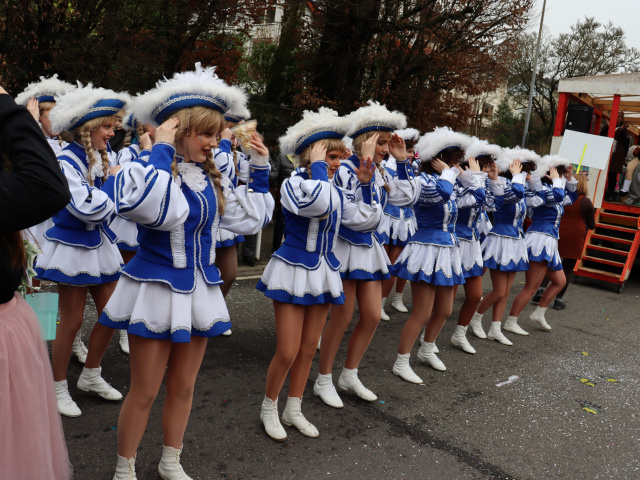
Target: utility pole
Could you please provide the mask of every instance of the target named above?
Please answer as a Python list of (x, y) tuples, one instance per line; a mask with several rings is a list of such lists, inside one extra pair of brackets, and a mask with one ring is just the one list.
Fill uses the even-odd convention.
[(522, 143), (522, 148), (526, 147), (532, 105), (537, 69), (541, 39), (544, 17), (546, 6), (546, 0), (543, 0), (543, 6), (535, 54), (529, 97), (528, 106), (525, 121)]

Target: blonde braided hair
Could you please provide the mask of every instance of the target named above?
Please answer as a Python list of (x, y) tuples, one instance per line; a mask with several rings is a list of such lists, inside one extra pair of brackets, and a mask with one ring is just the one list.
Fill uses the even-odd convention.
[[(94, 181), (91, 177), (91, 172), (93, 167), (97, 162), (91, 140), (91, 133), (104, 125), (113, 124), (115, 120), (115, 116), (111, 116), (107, 117), (100, 117), (90, 120), (73, 130), (74, 138), (80, 141), (85, 150), (88, 166), (88, 181), (91, 186), (94, 186)], [(109, 175), (109, 159), (106, 149), (104, 150), (99, 150), (102, 163), (103, 177), (103, 183), (106, 181)]]
[[(175, 144), (194, 133), (198, 135), (209, 131), (216, 134), (220, 132), (224, 124), (224, 118), (221, 113), (210, 108), (199, 106), (179, 110), (171, 115), (169, 118), (178, 118), (179, 124), (175, 139)], [(213, 155), (210, 153), (203, 164), (203, 169), (213, 184), (217, 192), (218, 211), (220, 215), (224, 214), (226, 200), (225, 199), (222, 184), (222, 174), (217, 168), (213, 159)], [(171, 166), (172, 173), (174, 178), (178, 177), (177, 159), (175, 154)]]

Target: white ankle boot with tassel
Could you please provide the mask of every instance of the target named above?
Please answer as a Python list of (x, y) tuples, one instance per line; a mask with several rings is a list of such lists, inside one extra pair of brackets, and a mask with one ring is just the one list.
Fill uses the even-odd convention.
[(123, 457), (118, 455), (116, 470), (113, 480), (137, 480), (135, 469), (135, 465), (136, 457), (129, 459)]
[(182, 451), (182, 445), (180, 449), (169, 446), (163, 446), (162, 456), (158, 468), (158, 475), (164, 480), (194, 480), (185, 473), (180, 463), (180, 455)]
[(471, 354), (475, 354), (476, 351), (469, 342), (466, 336), (468, 326), (457, 325), (451, 338), (451, 343), (465, 352)]
[(413, 383), (420, 384), (424, 383), (422, 379), (412, 370), (409, 362), (410, 354), (408, 353), (406, 354), (398, 354), (398, 355), (392, 370), (393, 373), (406, 381)]
[(307, 420), (301, 411), (301, 398), (295, 397), (288, 397), (286, 405), (281, 418), (283, 424), (289, 426), (294, 426), (304, 435), (308, 437), (315, 438), (319, 436), (319, 433), (316, 427)]

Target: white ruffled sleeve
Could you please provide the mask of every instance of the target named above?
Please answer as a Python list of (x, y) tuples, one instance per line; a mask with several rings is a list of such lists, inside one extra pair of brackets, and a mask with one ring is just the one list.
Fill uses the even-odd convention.
[(116, 175), (116, 190), (115, 195), (117, 213), (135, 221), (145, 227), (159, 230), (168, 231), (185, 222), (189, 212), (189, 205), (178, 184), (171, 173), (171, 164), (175, 151), (174, 146), (163, 142), (154, 144), (149, 157), (145, 156), (129, 163)]
[(253, 162), (250, 167), (250, 176), (248, 185), (244, 185), (234, 189), (229, 182), (223, 182), (223, 192), (225, 196), (225, 207), (224, 214), (221, 218), (219, 227), (240, 234), (249, 235), (256, 234), (270, 222), (275, 204), (274, 200), (268, 189), (269, 167), (257, 165)]
[(90, 185), (81, 171), (76, 168), (62, 156), (59, 159), (59, 164), (68, 182), (71, 199), (66, 208), (73, 216), (88, 224), (99, 224), (109, 219), (110, 215), (114, 212), (114, 203), (108, 192), (112, 192), (114, 180), (110, 177), (105, 183), (102, 190)]

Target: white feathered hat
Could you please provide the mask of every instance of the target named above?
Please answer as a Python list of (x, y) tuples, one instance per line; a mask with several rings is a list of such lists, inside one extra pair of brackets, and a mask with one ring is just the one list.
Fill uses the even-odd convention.
[(90, 83), (84, 86), (78, 81), (78, 87), (60, 96), (55, 97), (56, 104), (52, 109), (49, 116), (54, 131), (72, 130), (95, 118), (111, 116), (126, 108), (131, 102), (130, 94), (102, 88), (96, 88)]
[(418, 142), (415, 149), (420, 157), (423, 161), (433, 159), (441, 152), (446, 149), (456, 147), (466, 151), (471, 142), (471, 137), (465, 134), (453, 131), (448, 127), (436, 127), (433, 131), (425, 133)]
[(571, 164), (570, 160), (560, 156), (556, 155), (546, 155), (539, 161), (537, 169), (532, 174), (540, 176), (545, 176), (549, 172), (550, 168), (557, 168), (558, 166), (569, 167)]
[(138, 126), (140, 123), (135, 117), (133, 113), (129, 113), (124, 117), (123, 122), (123, 129), (126, 131), (131, 131), (136, 130)]
[(406, 128), (406, 117), (402, 112), (388, 110), (386, 106), (372, 100), (368, 100), (368, 106), (364, 106), (352, 112), (345, 117), (349, 122), (350, 126), (346, 134), (353, 139), (362, 134), (372, 131), (393, 131)]
[(504, 148), (501, 153), (496, 162), (497, 167), (500, 172), (504, 172), (509, 170), (509, 167), (514, 160), (520, 160), (521, 163), (527, 163), (532, 162), (537, 165), (540, 162), (541, 158), (538, 154), (530, 150), (517, 147), (512, 148)]
[(41, 76), (39, 81), (30, 83), (23, 92), (16, 96), (15, 101), (17, 104), (26, 106), (29, 100), (34, 98), (40, 102), (54, 102), (56, 96), (60, 96), (76, 88), (73, 84), (58, 79), (58, 75), (54, 74), (52, 77), (48, 78)]
[(482, 156), (489, 156), (496, 160), (500, 157), (502, 151), (502, 147), (492, 144), (488, 143), (486, 140), (482, 140), (472, 136), (472, 142), (466, 150), (466, 156), (476, 158)]
[(288, 128), (286, 134), (279, 139), (280, 147), (280, 151), (285, 154), (292, 153), (299, 155), (307, 147), (317, 141), (325, 139), (342, 139), (350, 126), (350, 122), (345, 117), (340, 117), (336, 111), (321, 106), (317, 112), (307, 110), (303, 112), (303, 118), (296, 124)]
[(410, 141), (417, 142), (420, 137), (420, 133), (417, 129), (413, 128), (407, 128), (405, 129), (398, 130), (394, 132), (406, 142), (406, 141)]
[(353, 151), (353, 141), (350, 137), (346, 136), (344, 136), (342, 140), (346, 147), (347, 148), (352, 151)]
[(171, 79), (164, 79), (157, 82), (156, 87), (135, 98), (133, 105), (133, 110), (137, 120), (145, 124), (161, 124), (173, 113), (181, 109), (199, 106), (203, 106), (219, 111), (224, 115), (230, 110), (242, 112), (242, 109), (246, 109), (247, 97), (243, 90), (237, 87), (228, 85), (215, 74), (215, 67), (202, 67), (198, 61), (194, 71), (175, 73)]
[(249, 120), (251, 114), (249, 110), (246, 105), (242, 104), (236, 104), (224, 114), (225, 121), (229, 122), (238, 123), (244, 120)]

